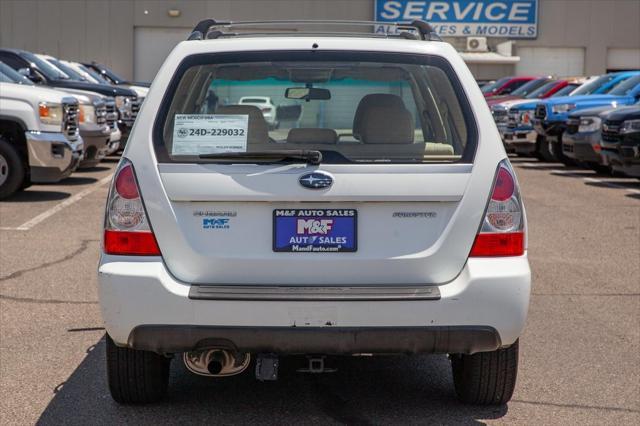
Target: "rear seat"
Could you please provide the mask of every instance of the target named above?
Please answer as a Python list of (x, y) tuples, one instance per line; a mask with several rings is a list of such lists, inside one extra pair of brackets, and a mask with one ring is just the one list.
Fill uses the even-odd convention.
[(356, 110), (354, 117), (353, 135), (365, 144), (412, 144), (414, 140), (415, 126), (413, 117), (404, 105), (402, 99), (398, 96), (390, 94), (369, 94), (362, 98)]
[[(453, 146), (446, 144), (429, 142), (425, 143), (414, 143), (415, 131), (415, 124), (412, 115), (406, 108), (400, 96), (389, 94), (370, 94), (363, 97), (358, 105), (354, 118), (353, 129), (353, 136), (366, 146), (360, 146), (361, 152), (367, 152), (366, 145), (375, 145), (379, 146), (400, 144), (407, 145), (414, 145), (410, 148), (422, 149), (425, 156), (436, 155), (454, 155)], [(402, 152), (415, 151), (414, 149), (403, 149)], [(395, 148), (390, 148), (391, 152)], [(371, 151), (376, 152), (377, 149)]]
[[(294, 128), (289, 131), (286, 142), (290, 144), (304, 144), (306, 149), (326, 149), (326, 145), (338, 145), (340, 151), (349, 157), (374, 158), (384, 155), (389, 158), (403, 158), (409, 155), (441, 156), (454, 155), (453, 149), (449, 144), (433, 143), (414, 143), (414, 124), (412, 116), (398, 96), (386, 94), (372, 94), (364, 97), (358, 106), (354, 119), (353, 133), (361, 143), (338, 143), (339, 137), (335, 130), (323, 128)], [(267, 122), (258, 107), (250, 105), (227, 105), (216, 108), (216, 114), (249, 115), (247, 142), (249, 151), (273, 150), (273, 144), (269, 142), (269, 131)]]

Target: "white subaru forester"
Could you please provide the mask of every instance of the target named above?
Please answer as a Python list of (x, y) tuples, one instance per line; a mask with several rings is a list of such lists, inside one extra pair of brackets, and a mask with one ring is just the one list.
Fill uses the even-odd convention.
[[(437, 40), (426, 22), (397, 25), (395, 34), (375, 35), (371, 22), (324, 22), (328, 27), (347, 26), (349, 31), (331, 32), (304, 21), (312, 30), (288, 33), (275, 23), (218, 23), (207, 19), (196, 26), (192, 35), (173, 50), (157, 74), (114, 177), (107, 204), (103, 245), (98, 272), (100, 303), (106, 327), (108, 384), (116, 402), (153, 402), (166, 395), (171, 359), (180, 356), (190, 372), (218, 378), (240, 373), (252, 363), (258, 380), (276, 380), (281, 354), (306, 354), (309, 372), (325, 372), (324, 355), (435, 353), (450, 356), (456, 393), (463, 402), (501, 405), (511, 399), (516, 381), (519, 337), (525, 325), (532, 279), (526, 253), (527, 234), (525, 213), (515, 176), (486, 103), (470, 71), (451, 45)], [(269, 96), (278, 107), (279, 128), (271, 131), (258, 107), (238, 104), (242, 96)]]

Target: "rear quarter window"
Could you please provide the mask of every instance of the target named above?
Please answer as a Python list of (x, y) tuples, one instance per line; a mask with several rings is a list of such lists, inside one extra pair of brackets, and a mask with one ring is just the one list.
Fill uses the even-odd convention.
[[(322, 152), (325, 163), (387, 163), (472, 162), (477, 144), (477, 130), (470, 105), (455, 72), (445, 58), (424, 55), (357, 52), (249, 52), (194, 55), (185, 59), (178, 68), (166, 92), (155, 121), (153, 135), (157, 158), (161, 162), (215, 162), (215, 159), (202, 159), (200, 155), (222, 152), (257, 152), (291, 150), (317, 150)], [(263, 116), (261, 107), (246, 104), (266, 103), (268, 98), (276, 108), (276, 113)]]

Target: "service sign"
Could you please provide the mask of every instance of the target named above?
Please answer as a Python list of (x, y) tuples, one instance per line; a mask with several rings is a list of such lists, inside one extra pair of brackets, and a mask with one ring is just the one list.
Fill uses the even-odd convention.
[[(410, 23), (414, 20), (424, 20), (430, 23), (441, 37), (471, 37), (475, 36), (486, 37), (515, 38), (537, 38), (538, 0), (376, 0), (375, 7), (375, 17), (377, 21)], [(396, 30), (392, 25), (378, 25), (375, 32), (392, 32)]]

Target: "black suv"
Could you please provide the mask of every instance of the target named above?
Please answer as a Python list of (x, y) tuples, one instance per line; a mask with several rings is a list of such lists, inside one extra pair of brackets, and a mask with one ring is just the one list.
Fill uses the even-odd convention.
[(0, 49), (0, 60), (14, 69), (24, 74), (35, 83), (58, 88), (65, 88), (95, 92), (105, 96), (119, 96), (135, 98), (137, 93), (128, 89), (110, 85), (102, 84), (97, 84), (86, 81), (78, 81), (71, 79), (54, 67), (30, 52), (18, 49)]
[(574, 160), (587, 167), (599, 172), (606, 173), (610, 173), (611, 165), (605, 164), (601, 153), (601, 129), (602, 117), (616, 109), (609, 105), (591, 108), (583, 109), (569, 114), (566, 124), (566, 129), (562, 136), (562, 151), (565, 156)]
[(102, 75), (102, 77), (109, 81), (115, 85), (132, 85), (144, 87), (150, 87), (150, 83), (146, 82), (133, 82), (125, 79), (106, 66), (101, 64), (94, 61), (90, 63), (83, 63), (83, 65), (94, 70)]
[(613, 167), (614, 171), (621, 172), (629, 176), (640, 178), (640, 102), (630, 107), (612, 111), (603, 117), (602, 128), (602, 138), (601, 143), (603, 159)]

